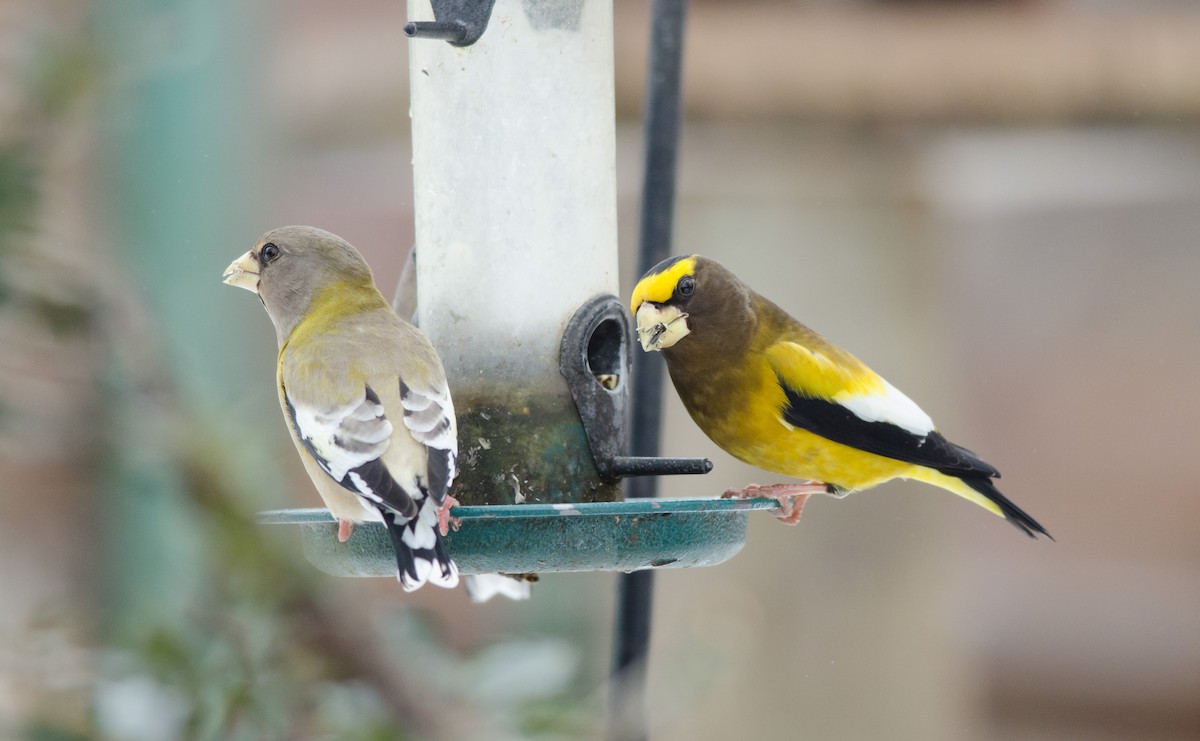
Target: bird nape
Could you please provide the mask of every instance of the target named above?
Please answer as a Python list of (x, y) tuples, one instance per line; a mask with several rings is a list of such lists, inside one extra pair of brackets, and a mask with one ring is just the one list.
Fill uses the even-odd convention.
[(842, 494), (867, 489), (893, 479), (915, 479), (946, 489), (1004, 518), (1030, 537), (1051, 536), (1039, 523), (1000, 492), (992, 482), (1000, 473), (972, 452), (947, 440), (918, 405), (847, 351), (836, 346), (757, 293), (715, 260), (694, 255), (669, 258), (645, 273), (630, 297), (642, 349), (661, 352), (676, 391), (694, 421), (717, 445), (742, 461), (768, 471), (808, 481), (727, 491), (725, 496), (774, 496), (781, 500), (780, 519), (795, 525), (805, 500), (813, 493)]

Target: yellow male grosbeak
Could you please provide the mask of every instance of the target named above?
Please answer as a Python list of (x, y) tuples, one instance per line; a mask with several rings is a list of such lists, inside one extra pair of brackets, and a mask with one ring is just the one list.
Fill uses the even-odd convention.
[(697, 255), (670, 258), (650, 270), (635, 287), (631, 301), (643, 350), (662, 352), (676, 390), (695, 423), (720, 447), (746, 463), (780, 474), (805, 479), (808, 483), (730, 490), (726, 496), (773, 495), (781, 500), (781, 519), (795, 525), (807, 496), (817, 492), (840, 496), (897, 478), (916, 479), (953, 492), (1006, 519), (1029, 536), (1049, 535), (1043, 527), (992, 485), (999, 472), (971, 452), (946, 440), (918, 405), (844, 349), (834, 345), (749, 288), (719, 262)]

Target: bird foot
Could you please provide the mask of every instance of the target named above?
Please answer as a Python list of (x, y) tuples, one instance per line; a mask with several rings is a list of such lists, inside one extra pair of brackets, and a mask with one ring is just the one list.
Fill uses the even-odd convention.
[(338, 541), (342, 543), (346, 542), (353, 534), (355, 523), (348, 520), (339, 520), (338, 535)]
[(722, 498), (743, 498), (764, 497), (777, 499), (780, 505), (774, 514), (780, 521), (793, 526), (799, 522), (805, 502), (811, 494), (828, 492), (828, 485), (816, 482), (809, 482), (800, 484), (784, 483), (766, 486), (752, 484), (740, 489), (728, 489), (723, 493)]
[(447, 495), (445, 500), (442, 505), (438, 508), (437, 513), (438, 528), (441, 535), (445, 536), (452, 528), (455, 532), (460, 528), (461, 518), (451, 517), (449, 513), (450, 508), (459, 505), (458, 500), (451, 495)]

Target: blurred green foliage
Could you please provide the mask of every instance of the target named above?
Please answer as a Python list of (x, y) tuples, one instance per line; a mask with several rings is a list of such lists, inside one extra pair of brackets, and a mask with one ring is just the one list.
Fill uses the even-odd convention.
[(0, 145), (0, 254), (13, 250), (15, 236), (31, 232), (34, 225), (33, 213), (36, 202), (36, 177), (32, 147), (25, 143), (17, 142)]
[[(14, 308), (43, 323), (56, 335), (85, 332), (96, 310), (94, 293), (77, 284), (60, 291), (47, 281), (26, 281), (13, 279), (23, 272), (17, 260), (54, 271), (54, 259), (36, 247), (39, 214), (42, 198), (40, 180), (57, 132), (71, 121), (77, 106), (98, 79), (95, 49), (86, 39), (77, 38), (56, 42), (47, 39), (24, 71), (21, 87), (23, 106), (21, 115), (15, 116), (7, 137), (0, 137), (0, 306), (10, 303), (17, 304)], [(68, 281), (72, 276), (57, 276)]]
[(35, 172), (28, 145), (0, 143), (0, 309), (11, 300), (14, 289), (8, 277), (11, 272), (5, 267), (5, 263), (16, 249), (21, 235), (27, 235), (33, 229), (33, 214), (36, 201)]

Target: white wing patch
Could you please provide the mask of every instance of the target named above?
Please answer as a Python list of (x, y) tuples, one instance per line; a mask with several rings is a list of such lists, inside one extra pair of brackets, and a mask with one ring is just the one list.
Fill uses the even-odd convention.
[(377, 492), (371, 486), (360, 474), (355, 471), (351, 470), (348, 475), (348, 480), (352, 486), (353, 490), (363, 497), (376, 504), (391, 507), (391, 505)]
[(931, 418), (912, 400), (884, 379), (881, 393), (863, 395), (839, 394), (834, 397), (834, 401), (852, 412), (861, 419), (868, 422), (883, 422), (897, 426), (919, 437), (924, 437), (934, 430), (934, 424)]
[(342, 482), (349, 472), (379, 458), (387, 448), (393, 431), (392, 423), (386, 418), (383, 407), (373, 393), (369, 396), (365, 387), (364, 392), (347, 405), (323, 409), (299, 403), (287, 397), (297, 431), (303, 442), (310, 448), (321, 467), (336, 481)]

